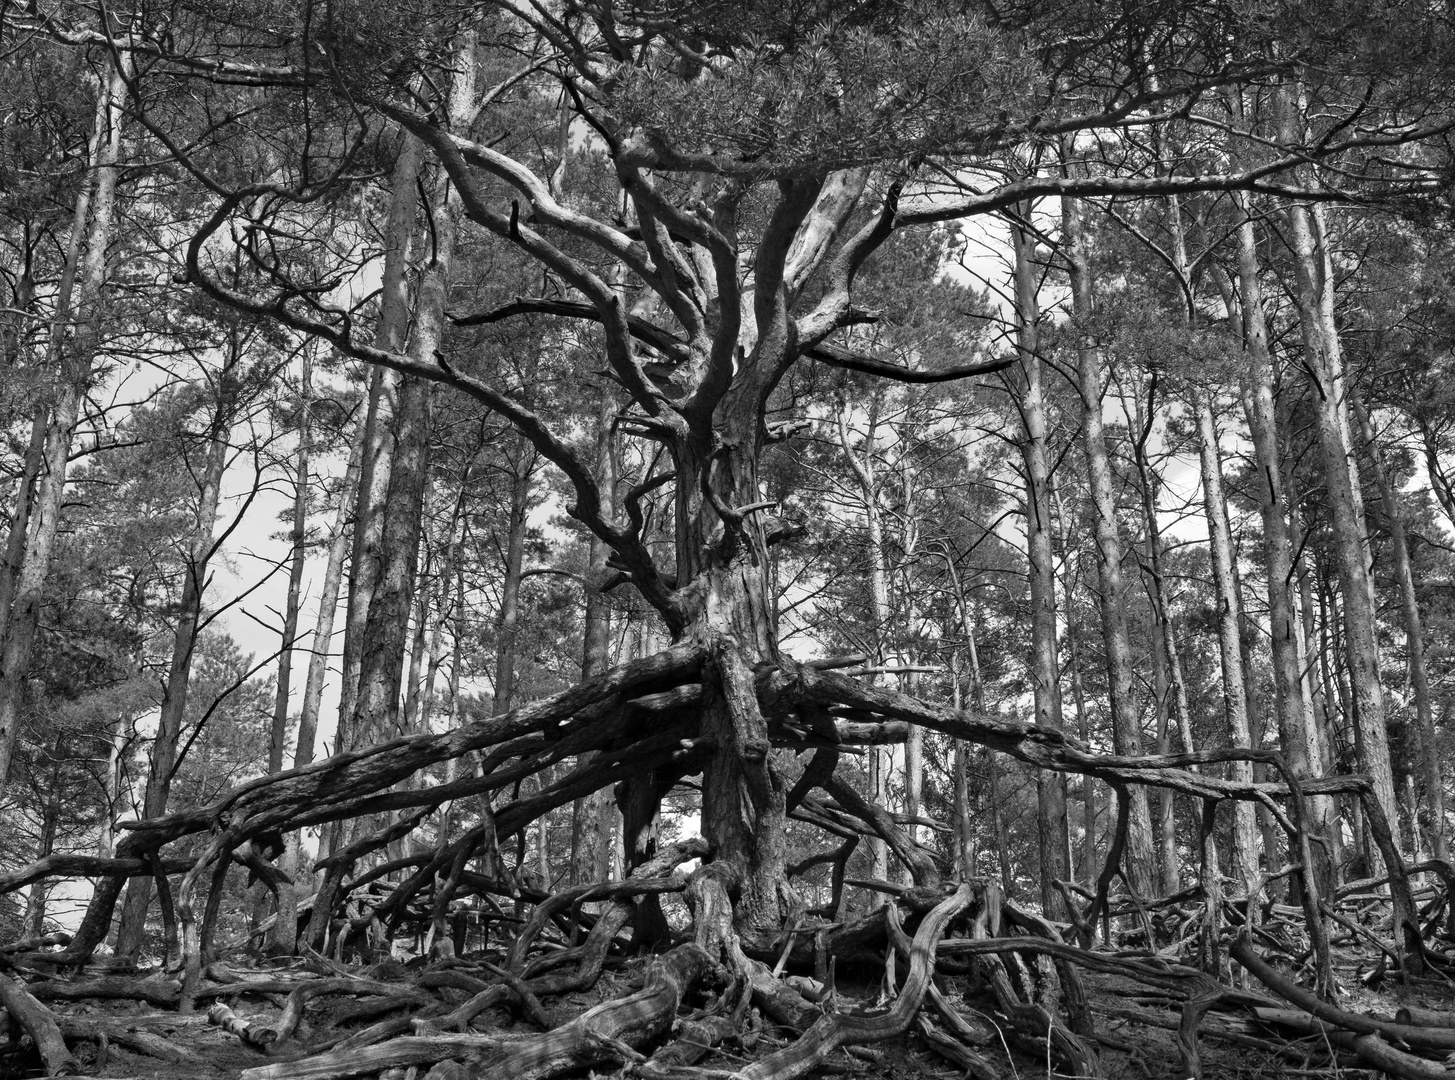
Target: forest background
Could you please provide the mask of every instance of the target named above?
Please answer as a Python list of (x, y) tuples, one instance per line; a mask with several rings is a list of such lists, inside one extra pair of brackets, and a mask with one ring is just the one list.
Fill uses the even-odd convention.
[[(1455, 715), (1455, 312), (1450, 279), (1452, 25), (1443, 9), (1401, 4), (925, 4), (238, 3), (0, 8), (0, 461), (7, 535), (0, 601), (0, 943), (70, 974), (102, 956), (176, 966), (184, 1006), (230, 942), (282, 954), (462, 956), (549, 899), (636, 877), (675, 884), (632, 891), (581, 926), (612, 949), (659, 950), (688, 939), (768, 1001), (761, 970), (812, 928), (883, 925), (885, 907), (940, 912), (926, 897), (1001, 897), (1085, 946), (1137, 939), (1222, 980), (1257, 923), (1328, 1002), (1341, 994), (1329, 940), (1348, 896), (1381, 897), (1356, 923), (1397, 968), (1437, 969), (1451, 882), (1447, 773)], [(1057, 1052), (1094, 1069), (1079, 1027)]]

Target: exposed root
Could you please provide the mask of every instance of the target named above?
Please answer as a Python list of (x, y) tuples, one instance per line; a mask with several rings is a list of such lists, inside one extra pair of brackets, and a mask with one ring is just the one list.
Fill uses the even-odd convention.
[(839, 1046), (888, 1039), (903, 1033), (914, 1020), (933, 973), (936, 944), (949, 922), (969, 906), (975, 894), (970, 887), (963, 884), (924, 919), (916, 934), (912, 945), (909, 975), (894, 1005), (882, 1012), (835, 1012), (825, 1014), (794, 1044), (740, 1071), (743, 1080), (792, 1080), (807, 1073), (822, 1062)]
[[(76, 934), (0, 945), (0, 966), (38, 976), (27, 989), (0, 978), (8, 1015), (26, 1031), (50, 1072), (77, 1067), (65, 1040), (94, 1042), (100, 1062), (113, 1045), (164, 1060), (198, 1062), (189, 1049), (139, 1025), (53, 1015), (41, 1001), (127, 998), (167, 1010), (246, 996), (277, 1012), (245, 1018), (218, 1003), (208, 1019), (277, 1060), (245, 1072), (249, 1080), (327, 1078), (433, 1067), (430, 1076), (534, 1080), (608, 1065), (645, 1080), (792, 1080), (809, 1072), (884, 1069), (887, 1058), (864, 1045), (913, 1032), (926, 1048), (975, 1077), (1010, 1076), (1020, 1051), (1080, 1077), (1103, 1075), (1102, 1052), (1136, 1050), (1108, 1022), (1126, 1019), (1171, 1033), (1184, 1076), (1216, 1075), (1200, 1044), (1206, 1038), (1288, 1057), (1287, 1034), (1318, 1039), (1318, 1054), (1407, 1077), (1446, 1075), (1436, 1059), (1455, 1050), (1455, 1017), (1412, 1009), (1390, 1021), (1335, 1007), (1325, 918), (1397, 971), (1444, 973), (1445, 959), (1425, 943), (1441, 940), (1454, 870), (1426, 863), (1440, 878), (1415, 893), (1395, 856), (1386, 882), (1361, 882), (1354, 896), (1321, 895), (1302, 871), (1313, 862), (1302, 810), (1306, 797), (1344, 792), (1369, 804), (1367, 780), (1342, 775), (1299, 781), (1262, 751), (1252, 755), (1282, 782), (1237, 783), (1192, 767), (1230, 760), (1228, 752), (1132, 757), (1096, 754), (1056, 731), (937, 707), (810, 666), (748, 666), (712, 641), (623, 666), (570, 692), (442, 736), (406, 738), (241, 787), (209, 807), (134, 825), (113, 860), (48, 859), (0, 879), (0, 892), (77, 869), (99, 875), (94, 901)], [(979, 881), (946, 890), (947, 860), (905, 826), (934, 824), (893, 814), (864, 797), (850, 764), (857, 745), (902, 742), (912, 723), (1007, 754), (1034, 767), (1098, 776), (1117, 792), (1120, 815), (1107, 861), (1092, 888), (1062, 883), (1073, 925), (1057, 926)], [(631, 829), (682, 776), (701, 772), (707, 799), (737, 815), (738, 826), (664, 848), (634, 847), (626, 879), (550, 892), (499, 852), (543, 812), (621, 781), (652, 774)], [(1128, 792), (1138, 783), (1189, 794), (1204, 807), (1200, 881), (1169, 898), (1112, 896), (1124, 846)], [(293, 914), (308, 912), (302, 961), (268, 979), (220, 966), (212, 942), (229, 864), (242, 863)], [(70, 980), (103, 940), (124, 880), (153, 873), (174, 897), (183, 979), (116, 974)], [(1291, 876), (1301, 906), (1261, 905), (1223, 891), (1210, 811), (1227, 799), (1258, 802), (1289, 835), (1289, 865), (1268, 876)], [(284, 902), (293, 883), (265, 858), (259, 835), (368, 814), (365, 833), (318, 864), (324, 878), (312, 901)], [(774, 879), (750, 842), (763, 821), (809, 823), (832, 839)], [(559, 996), (594, 988), (609, 965), (640, 951), (645, 942), (671, 950), (653, 960), (641, 991), (587, 1008)], [(849, 878), (849, 860), (865, 837), (882, 841), (913, 883)], [(344, 963), (379, 956), (406, 934), (415, 936), (419, 960), (381, 972)], [(788, 879), (829, 868), (830, 901), (807, 911)], [(462, 829), (450, 833), (451, 810), (425, 845), (407, 843), (447, 801), (465, 799)], [(455, 757), (471, 764), (435, 786), (399, 784), (411, 772)], [(789, 786), (768, 766), (781, 749), (814, 751), (801, 777)], [(495, 1008), (506, 1008), (537, 1033), (471, 1034)], [(887, 1007), (845, 1003), (867, 971), (881, 980)], [(1281, 999), (1237, 989), (1226, 980), (1229, 955)], [(668, 924), (655, 898), (682, 892), (694, 922)], [(847, 888), (867, 889), (880, 907), (840, 921)], [(341, 994), (356, 998), (310, 1026), (303, 1021), (311, 1002)], [(693, 987), (731, 979), (691, 1015), (678, 1013)], [(1266, 956), (1313, 969), (1312, 991), (1279, 973)], [(465, 916), (486, 930), (482, 951), (465, 952)], [(1098, 980), (1134, 988), (1124, 1001), (1097, 999)], [(166, 845), (205, 832), (186, 861), (170, 856)], [(1368, 810), (1371, 838), (1392, 850), (1388, 825)], [(734, 770), (717, 759), (728, 739), (742, 759)], [(521, 799), (490, 799), (540, 777)], [(688, 876), (677, 868), (694, 857), (704, 864)]]
[(535, 1080), (609, 1061), (643, 1061), (635, 1048), (654, 1040), (670, 1028), (683, 997), (716, 968), (708, 954), (694, 943), (675, 948), (652, 964), (641, 992), (596, 1006), (572, 1022), (543, 1035), (522, 1040), (463, 1066), (456, 1064), (434, 1068), (428, 1076), (434, 1080), (491, 1080), (500, 1076), (516, 1080)]
[(44, 1064), (47, 1076), (72, 1075), (80, 1073), (80, 1063), (71, 1055), (56, 1019), (50, 1010), (18, 984), (0, 975), (0, 1001), (13, 1023), (18, 1023), (31, 1038)]

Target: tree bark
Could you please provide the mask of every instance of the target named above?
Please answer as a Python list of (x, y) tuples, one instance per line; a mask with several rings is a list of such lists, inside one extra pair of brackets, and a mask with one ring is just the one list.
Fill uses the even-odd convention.
[(274, 706), (270, 735), (268, 768), (270, 773), (282, 770), (287, 738), (288, 708), (291, 684), (293, 646), (297, 635), (302, 581), (306, 557), (305, 545), (308, 505), (311, 391), (311, 355), (307, 348), (302, 353), (298, 430), (298, 448), (295, 461), (295, 494), (290, 542), (292, 547)]
[(350, 454), (339, 492), (336, 519), (332, 529), (324, 575), (320, 589), (319, 602), (303, 698), (300, 709), (294, 767), (301, 767), (314, 761), (319, 714), (334, 631), (334, 627), (351, 533), (350, 523), (354, 514), (366, 433), (365, 418), (359, 417), (350, 444)]
[[(612, 819), (617, 812), (609, 791), (605, 789), (572, 803), (572, 838), (571, 883), (575, 885), (606, 880), (609, 874), (613, 836)], [(611, 605), (603, 590), (609, 575), (607, 545), (593, 534), (589, 541), (586, 579), (583, 585), (585, 600), (581, 678), (586, 681), (606, 670), (611, 664)], [(595, 480), (601, 492), (604, 514), (614, 516), (616, 502), (616, 478), (613, 422), (617, 406), (611, 395), (603, 394), (596, 425)], [(582, 754), (577, 764), (589, 764), (590, 757)]]
[[(1141, 755), (1143, 746), (1126, 612), (1122, 568), (1123, 549), (1118, 524), (1112, 472), (1105, 437), (1102, 408), (1105, 380), (1100, 350), (1084, 341), (1077, 350), (1077, 382), (1083, 408), (1083, 446), (1086, 454), (1094, 519), (1095, 549), (1113, 731), (1117, 753)], [(1139, 786), (1132, 789), (1125, 866), (1131, 888), (1140, 895), (1148, 895), (1156, 878), (1152, 828), (1146, 790)], [(1094, 313), (1094, 297), (1077, 202), (1062, 199), (1063, 254), (1069, 266), (1074, 313), (1079, 320), (1089, 321)]]
[[(1193, 388), (1193, 408), (1197, 425), (1205, 515), (1208, 525), (1211, 560), (1213, 565), (1224, 710), (1231, 745), (1238, 749), (1251, 749), (1241, 637), (1241, 607), (1235, 579), (1231, 533), (1223, 487), (1218, 439), (1209, 391), (1203, 386)], [(1241, 881), (1241, 894), (1248, 899), (1249, 918), (1253, 915), (1259, 889), (1259, 843), (1255, 810), (1251, 804), (1239, 803), (1235, 806), (1233, 859)], [(1252, 782), (1253, 770), (1249, 761), (1231, 762), (1232, 779), (1240, 783)]]
[[(1064, 567), (1062, 586), (1066, 615), (1066, 644), (1078, 736), (1085, 745), (1090, 745), (1090, 719), (1081, 671), (1081, 656), (1075, 622), (1074, 591), (1080, 584), (1079, 559), (1073, 559), (1069, 543), (1070, 526), (1059, 486), (1053, 487)], [(1087, 882), (1094, 882), (1097, 874), (1096, 844), (1095, 837), (1096, 805), (1094, 779), (1085, 775), (1082, 779), (1083, 819), (1081, 879)]]
[[(1299, 618), (1293, 595), (1294, 561), (1291, 509), (1284, 480), (1285, 468), (1278, 440), (1278, 419), (1274, 393), (1274, 372), (1263, 301), (1255, 232), (1246, 194), (1233, 196), (1239, 208), (1237, 282), (1243, 346), (1246, 362), (1243, 378), (1244, 403), (1259, 481), (1253, 486), (1258, 502), (1264, 537), (1263, 554), (1269, 616), (1272, 663), (1280, 749), (1295, 777), (1309, 776), (1317, 759), (1318, 736), (1304, 691)], [(1329, 799), (1317, 799), (1310, 802), (1311, 825), (1320, 837), (1330, 835)], [(1320, 893), (1332, 895), (1332, 869), (1323, 845), (1315, 845)]]
[[(150, 769), (143, 802), (143, 818), (153, 818), (165, 815), (177, 762), (178, 743), (186, 715), (192, 660), (202, 625), (204, 592), (208, 581), (209, 565), (219, 543), (214, 537), (233, 416), (239, 385), (236, 368), (243, 360), (241, 343), (234, 337), (227, 360), (218, 380), (219, 392), (209, 427), (205, 463), (200, 475), (196, 519), (189, 539), (177, 625), (159, 713), (158, 727), (150, 755)], [(117, 937), (116, 954), (134, 958), (142, 946), (153, 881), (146, 876), (130, 879)]]
[[(1050, 475), (1046, 416), (1038, 338), (1039, 307), (1036, 292), (1034, 239), (1026, 227), (1016, 223), (1011, 227), (1015, 258), (1016, 344), (1020, 363), (1017, 369), (1023, 434), (1020, 445), (1026, 490), (1025, 509), (1031, 602), (1031, 679), (1034, 691), (1036, 724), (1064, 732), (1059, 680), (1054, 561), (1049, 497)], [(1060, 920), (1066, 916), (1064, 899), (1053, 883), (1070, 879), (1071, 873), (1064, 775), (1037, 772), (1041, 904), (1046, 917)]]
[(1395, 573), (1399, 585), (1407, 645), (1407, 669), (1415, 703), (1416, 721), (1420, 742), (1421, 771), (1429, 807), (1429, 833), (1432, 853), (1436, 859), (1448, 860), (1449, 853), (1444, 816), (1444, 784), (1425, 656), (1425, 637), (1416, 585), (1411, 564), (1405, 521), (1398, 494), (1391, 479), (1371, 419), (1356, 390), (1350, 387), (1350, 402), (1365, 442), (1390, 537)]
[[(78, 198), (49, 344), (48, 367), (55, 372), (56, 386), (52, 402), (38, 411), (35, 423), (44, 425), (43, 450), (33, 504), (27, 504), (24, 483), (16, 506), (29, 508), (29, 532), (12, 530), (10, 546), (18, 551), (22, 536), (25, 546), (16, 568), (11, 602), (0, 617), (5, 620), (0, 638), (0, 794), (5, 790), (19, 727), (22, 703), (46, 583), (60, 523), (70, 453), (99, 346), (102, 327), (108, 246), (115, 209), (126, 83), (114, 60), (109, 66), (98, 99), (88, 158), (91, 182)], [(71, 286), (77, 276), (80, 287), (73, 306), (70, 301)], [(129, 59), (122, 53), (120, 63), (127, 66)], [(84, 234), (84, 254), (79, 246)]]
[[(384, 521), (393, 462), (401, 376), (383, 368), (372, 369), (367, 407), (363, 421), (364, 441), (355, 500), (339, 709), (335, 741), (336, 753), (352, 749), (366, 733), (357, 730), (358, 699), (360, 695), (364, 645), (373, 599), (382, 571)], [(391, 204), (385, 232), (380, 307), (373, 338), (380, 348), (403, 353), (407, 344), (411, 290), (406, 274), (412, 251), (419, 198), (422, 146), (415, 136), (403, 132), (391, 179)], [(340, 836), (331, 834), (325, 846), (332, 850)]]
[[(885, 548), (875, 453), (883, 391), (877, 388), (871, 399), (867, 416), (863, 454), (853, 448), (848, 427), (850, 416), (847, 402), (840, 403), (837, 419), (839, 442), (856, 482), (865, 518), (874, 654), (876, 665), (886, 664), (892, 611), (889, 596), (889, 570)], [(871, 801), (888, 810), (889, 792), (890, 753), (885, 747), (866, 747)], [(882, 838), (870, 836), (868, 842), (871, 858), (871, 873), (875, 880), (888, 880), (888, 850)]]
[(1304, 367), (1312, 386), (1320, 448), (1343, 608), (1345, 648), (1354, 706), (1355, 747), (1360, 770), (1370, 776), (1376, 798), (1389, 821), (1398, 822), (1397, 803), (1386, 728), (1386, 711), (1382, 686), (1364, 510), (1350, 438), (1346, 378), (1338, 332), (1335, 324), (1332, 270), (1317, 210), (1295, 203), (1287, 211), (1288, 237), (1295, 260), (1295, 297), (1303, 337)]

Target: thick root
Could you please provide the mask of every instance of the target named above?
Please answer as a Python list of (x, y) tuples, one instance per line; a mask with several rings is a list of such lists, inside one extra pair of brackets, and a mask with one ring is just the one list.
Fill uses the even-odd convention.
[(643, 989), (630, 996), (598, 1005), (573, 1021), (546, 1034), (527, 1038), (465, 1066), (454, 1063), (438, 1066), (428, 1074), (429, 1080), (538, 1080), (605, 1062), (641, 1060), (635, 1049), (654, 1040), (671, 1029), (678, 1007), (689, 990), (716, 968), (705, 951), (693, 943), (677, 947), (652, 964)]

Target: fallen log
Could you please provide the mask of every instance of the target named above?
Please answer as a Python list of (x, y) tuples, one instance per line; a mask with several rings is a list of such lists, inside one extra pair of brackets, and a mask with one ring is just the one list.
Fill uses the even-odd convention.
[(1405, 1080), (1449, 1080), (1453, 1074), (1444, 1065), (1397, 1049), (1376, 1034), (1357, 1034), (1297, 1010), (1258, 1008), (1253, 1013), (1266, 1023), (1314, 1037), (1356, 1055), (1366, 1066)]
[(1278, 973), (1256, 953), (1246, 933), (1239, 936), (1230, 949), (1230, 955), (1266, 986), (1307, 1013), (1335, 1027), (1360, 1035), (1369, 1035), (1401, 1042), (1409, 1046), (1447, 1052), (1455, 1051), (1455, 1028), (1428, 1027), (1377, 1020), (1371, 1017), (1346, 1011), (1328, 1003)]
[(218, 1003), (212, 1006), (207, 1013), (207, 1022), (237, 1036), (245, 1044), (258, 1049), (265, 1049), (279, 1040), (281, 1034), (275, 1029), (253, 1023), (235, 1013), (227, 1005)]
[(12, 1020), (20, 1025), (30, 1036), (49, 1076), (74, 1075), (80, 1073), (80, 1064), (68, 1049), (56, 1018), (45, 1006), (16, 982), (4, 976), (0, 976), (0, 1002)]

